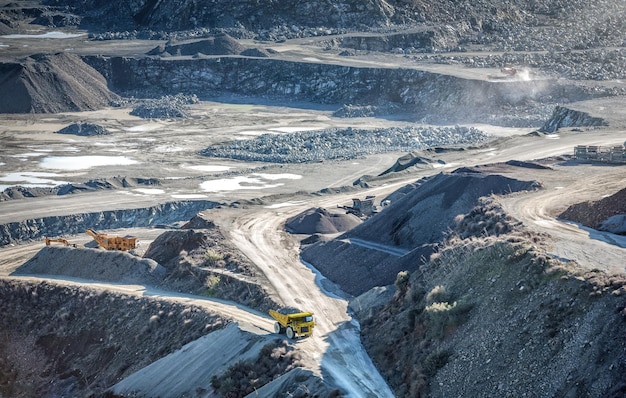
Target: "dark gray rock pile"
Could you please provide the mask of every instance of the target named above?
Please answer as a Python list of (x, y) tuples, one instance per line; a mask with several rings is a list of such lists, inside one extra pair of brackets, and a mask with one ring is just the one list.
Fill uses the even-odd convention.
[[(198, 98), (194, 95), (180, 95), (167, 95), (157, 99), (146, 99), (137, 101), (130, 113), (132, 115), (148, 119), (171, 118), (184, 118), (188, 116), (185, 110), (185, 106), (199, 102)], [(121, 102), (116, 105), (122, 105)]]
[(212, 37), (185, 43), (170, 43), (155, 48), (148, 53), (150, 55), (163, 55), (180, 56), (201, 54), (210, 55), (237, 55), (244, 51), (245, 47), (232, 37), (224, 33)]
[(607, 126), (608, 122), (602, 118), (590, 116), (588, 113), (569, 109), (565, 107), (557, 106), (551, 118), (543, 125), (539, 131), (547, 133), (552, 133), (563, 127), (584, 127), (603, 126)]
[(111, 133), (107, 129), (97, 124), (80, 122), (78, 123), (74, 123), (61, 129), (56, 133), (63, 134), (71, 134), (81, 136), (93, 136), (106, 135)]
[(456, 126), (457, 127), (413, 127), (366, 130), (349, 128), (345, 129), (328, 129), (320, 131), (311, 131), (280, 135), (266, 134), (253, 139), (208, 147), (200, 152), (205, 156), (235, 159), (249, 161), (260, 161), (278, 163), (299, 163), (338, 159), (350, 159), (371, 154), (391, 152), (407, 152), (439, 146), (470, 145), (486, 142), (492, 137), (477, 128)]

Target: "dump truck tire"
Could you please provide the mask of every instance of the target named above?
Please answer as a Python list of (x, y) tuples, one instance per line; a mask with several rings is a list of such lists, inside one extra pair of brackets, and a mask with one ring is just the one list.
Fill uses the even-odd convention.
[(275, 322), (274, 325), (274, 333), (278, 334), (282, 334), (284, 331), (283, 327), (281, 326), (279, 322)]
[(295, 334), (292, 328), (291, 327), (287, 327), (286, 332), (287, 337), (290, 339), (291, 339), (295, 338)]

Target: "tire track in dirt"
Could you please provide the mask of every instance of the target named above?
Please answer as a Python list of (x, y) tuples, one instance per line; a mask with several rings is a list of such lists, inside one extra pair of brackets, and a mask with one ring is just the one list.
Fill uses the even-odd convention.
[(522, 193), (508, 196), (500, 199), (506, 212), (524, 223), (533, 230), (546, 233), (552, 237), (553, 245), (550, 252), (564, 261), (576, 261), (579, 265), (589, 269), (602, 269), (612, 272), (622, 273), (626, 272), (624, 261), (626, 257), (626, 239), (613, 234), (594, 230), (555, 218), (570, 205), (588, 200), (596, 200), (607, 194), (620, 189), (620, 181), (623, 185), (623, 168), (599, 168), (592, 165), (578, 165), (569, 170), (562, 170), (556, 180), (544, 181), (544, 189), (530, 193)]

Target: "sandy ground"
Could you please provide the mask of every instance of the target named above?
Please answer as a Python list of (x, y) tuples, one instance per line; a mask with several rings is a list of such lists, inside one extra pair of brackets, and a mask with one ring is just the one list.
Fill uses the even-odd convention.
[[(311, 105), (289, 106), (251, 99), (249, 104), (222, 102), (203, 102), (194, 106), (189, 119), (149, 121), (129, 116), (128, 109), (111, 109), (93, 112), (46, 115), (3, 115), (0, 119), (0, 185), (27, 184), (52, 185), (120, 175), (160, 179), (161, 185), (155, 187), (0, 202), (0, 224), (48, 215), (123, 208), (141, 207), (171, 200), (199, 198), (225, 202), (277, 195), (263, 205), (212, 211), (211, 215), (239, 247), (263, 272), (286, 304), (315, 312), (319, 326), (312, 337), (294, 342), (305, 354), (305, 365), (353, 396), (381, 397), (393, 395), (360, 344), (357, 324), (347, 312), (347, 299), (322, 286), (320, 276), (299, 261), (297, 240), (282, 230), (284, 221), (311, 207), (334, 207), (338, 204), (349, 205), (354, 193), (319, 196), (298, 193), (348, 185), (364, 174), (377, 174), (390, 167), (401, 154), (393, 153), (352, 160), (300, 165), (276, 165), (204, 158), (197, 152), (211, 144), (233, 139), (244, 139), (265, 132), (280, 134), (306, 129), (349, 126), (362, 128), (405, 125), (401, 122), (371, 118), (345, 119), (332, 118), (330, 110)], [(622, 273), (626, 254), (622, 239), (607, 245), (610, 239), (554, 219), (557, 213), (572, 204), (615, 192), (626, 185), (626, 168), (588, 165), (554, 166), (554, 173), (520, 169), (520, 177), (542, 180), (546, 189), (530, 194), (520, 194), (504, 200), (506, 210), (530, 227), (550, 234), (554, 244), (553, 254), (591, 268), (596, 267)], [(528, 136), (529, 130), (483, 126), (499, 138), (485, 148), (429, 155), (445, 166), (400, 176), (372, 189), (360, 191), (359, 196), (371, 194), (381, 197), (419, 178), (455, 168), (511, 160), (528, 160), (571, 154), (575, 145), (617, 145), (626, 141), (624, 130), (614, 127), (577, 132), (567, 130), (554, 135)], [(98, 282), (100, 288), (206, 304), (246, 325), (247, 330), (264, 336), (270, 330), (271, 321), (265, 314), (256, 314), (246, 309), (139, 287), (126, 287)], [(0, 273), (5, 277), (43, 247), (41, 241), (0, 248)], [(78, 121), (97, 123), (114, 132), (109, 137), (78, 137), (53, 134), (64, 127)], [(144, 378), (166, 377), (172, 365), (145, 369)], [(155, 238), (154, 230), (137, 230), (132, 233), (146, 243)], [(284, 49), (285, 56), (300, 57), (314, 50), (307, 48)], [(95, 285), (88, 282), (55, 278), (56, 283)]]

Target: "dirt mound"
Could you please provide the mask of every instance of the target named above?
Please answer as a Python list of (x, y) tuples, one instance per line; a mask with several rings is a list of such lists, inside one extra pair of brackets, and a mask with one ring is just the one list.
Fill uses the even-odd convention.
[(579, 203), (571, 206), (559, 215), (560, 218), (576, 222), (590, 228), (612, 232), (617, 234), (626, 235), (626, 204), (626, 187), (614, 194), (597, 201), (591, 201)]
[(19, 63), (8, 63), (0, 64), (0, 92), (11, 93), (11, 96), (0, 96), (0, 113), (50, 113), (84, 111), (99, 109), (108, 106), (111, 100), (118, 97), (109, 90), (105, 78), (76, 55), (65, 53), (51, 55), (34, 55)]
[(93, 136), (106, 135), (111, 133), (107, 129), (99, 125), (91, 123), (84, 123), (74, 123), (61, 129), (56, 133), (63, 134), (72, 134), (80, 136)]
[(181, 226), (181, 229), (212, 229), (216, 227), (216, 226), (212, 221), (208, 220), (204, 217), (202, 213), (201, 213), (192, 218), (188, 222)]
[[(303, 248), (300, 257), (314, 266), (327, 278), (341, 286), (344, 291), (357, 296), (375, 286), (385, 286), (393, 283), (397, 273), (404, 270), (415, 271), (427, 260), (455, 226), (459, 215), (468, 214), (480, 203), (480, 198), (494, 194), (504, 194), (525, 190), (537, 189), (540, 185), (533, 181), (522, 181), (495, 174), (487, 174), (477, 170), (470, 172), (442, 173), (436, 176), (423, 179), (401, 190), (403, 194), (391, 195), (392, 203), (379, 213), (342, 235), (330, 241), (320, 241)], [(468, 234), (484, 234), (505, 232), (508, 228), (500, 225), (505, 222), (492, 211), (489, 216), (478, 214), (466, 220)]]
[(152, 260), (140, 258), (125, 252), (108, 251), (100, 249), (89, 249), (66, 247), (51, 247), (44, 248), (32, 258), (17, 269), (12, 275), (27, 275), (31, 274), (48, 275), (61, 275), (92, 280), (142, 284), (158, 286), (166, 276), (166, 269)]
[(458, 215), (467, 213), (478, 204), (478, 198), (494, 194), (501, 195), (522, 191), (539, 189), (540, 185), (537, 181), (523, 181), (497, 174), (489, 174), (474, 170), (470, 172), (459, 170), (452, 173), (443, 173), (419, 180), (413, 188), (400, 199), (392, 201), (392, 205), (383, 211), (384, 217), (376, 216), (350, 231), (347, 236), (360, 238), (370, 241), (411, 249), (421, 245), (440, 242), (447, 230), (454, 225), (454, 218)]
[(422, 167), (426, 167), (433, 162), (431, 159), (420, 156), (415, 153), (409, 153), (397, 159), (394, 165), (379, 175), (384, 175), (389, 173), (402, 171), (414, 166)]
[(348, 231), (361, 223), (361, 220), (353, 214), (337, 213), (332, 213), (325, 209), (321, 208), (312, 208), (289, 219), (286, 223), (286, 228), (288, 232), (299, 234), (331, 234)]
[(186, 43), (176, 44), (172, 44), (156, 47), (147, 54), (152, 55), (162, 55), (167, 54), (173, 56), (190, 56), (198, 54), (213, 55), (238, 55), (247, 48), (240, 44), (237, 40), (227, 34), (223, 33), (211, 38)]
[(169, 269), (175, 268), (179, 262), (179, 257), (183, 251), (189, 256), (193, 256), (198, 251), (205, 252), (204, 246), (207, 246), (208, 238), (204, 232), (199, 232), (189, 229), (182, 231), (169, 231), (165, 232), (152, 242), (144, 255), (144, 257), (154, 260)]
[(241, 52), (240, 55), (244, 56), (265, 58), (270, 56), (270, 52), (264, 49), (258, 48), (250, 48)]

